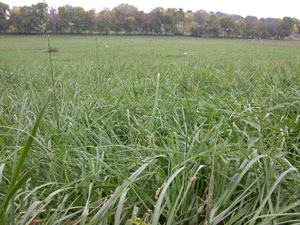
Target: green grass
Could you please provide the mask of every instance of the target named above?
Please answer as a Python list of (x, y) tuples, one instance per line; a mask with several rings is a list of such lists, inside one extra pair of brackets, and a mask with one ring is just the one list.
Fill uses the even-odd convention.
[[(300, 224), (300, 189), (299, 164), (300, 118), (300, 41), (275, 41), (208, 39), (176, 37), (50, 36), (51, 47), (59, 48), (52, 56), (54, 83), (52, 81), (47, 40), (45, 36), (0, 36), (0, 199), (2, 224), (169, 224)], [(105, 49), (107, 43), (111, 48)]]

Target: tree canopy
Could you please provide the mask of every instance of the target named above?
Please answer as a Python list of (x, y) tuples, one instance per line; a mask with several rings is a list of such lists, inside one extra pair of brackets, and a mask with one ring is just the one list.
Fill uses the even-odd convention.
[(39, 3), (28, 6), (13, 7), (11, 10), (8, 5), (0, 2), (0, 33), (34, 33), (81, 34), (90, 34), (94, 33), (103, 34), (133, 34), (190, 35), (204, 37), (226, 37), (249, 38), (266, 38), (281, 39), (293, 35), (299, 34), (300, 30), (300, 20), (295, 18), (288, 17), (280, 18), (258, 18), (254, 16), (248, 16), (244, 18), (238, 15), (230, 15), (220, 12), (207, 12), (204, 10), (190, 11), (184, 12), (182, 9), (170, 8), (165, 9), (160, 7), (153, 9), (149, 14), (139, 10), (134, 6), (127, 4), (122, 4), (116, 7), (111, 10), (107, 9), (97, 12), (93, 9), (87, 10), (81, 7), (74, 7), (70, 5), (66, 5), (58, 8), (49, 8), (47, 4), (43, 3)]

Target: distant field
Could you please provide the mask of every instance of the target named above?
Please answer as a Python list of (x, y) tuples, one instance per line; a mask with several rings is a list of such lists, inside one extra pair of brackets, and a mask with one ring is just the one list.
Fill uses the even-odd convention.
[[(187, 61), (183, 54), (185, 52), (189, 53), (189, 60), (192, 56), (197, 62), (212, 64), (234, 69), (243, 67), (254, 63), (254, 66), (264, 63), (272, 64), (273, 63), (283, 63), (287, 61), (294, 61), (299, 62), (300, 41), (278, 41), (223, 39), (206, 39), (187, 37), (128, 37), (106, 36), (50, 36), (51, 46), (58, 48), (59, 52), (54, 54), (53, 61), (59, 64), (96, 63), (96, 38), (98, 41), (98, 48), (97, 53), (100, 64), (109, 57), (114, 59), (118, 64), (134, 60), (138, 63), (145, 65), (165, 66), (168, 63), (176, 63), (181, 62), (177, 66), (181, 65)], [(48, 56), (45, 52), (47, 48), (47, 41), (45, 36), (0, 36), (0, 63), (8, 65), (22, 65), (30, 66), (43, 65), (48, 66)], [(109, 51), (105, 51), (105, 44), (111, 45)]]
[[(46, 36), (0, 36), (0, 206), (0, 224), (138, 224), (143, 225), (172, 224), (300, 224), (300, 146), (300, 41), (284, 41), (209, 39), (185, 37), (59, 36), (50, 36), (50, 46), (59, 50), (51, 55), (51, 69)], [(41, 118), (35, 134), (34, 125), (40, 114)], [(30, 146), (30, 131), (35, 138)]]

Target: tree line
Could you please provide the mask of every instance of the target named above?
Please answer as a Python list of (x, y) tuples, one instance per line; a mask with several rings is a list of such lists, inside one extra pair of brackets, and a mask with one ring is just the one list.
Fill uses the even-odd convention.
[(126, 4), (122, 4), (116, 7), (111, 10), (107, 9), (97, 12), (93, 9), (87, 10), (81, 7), (75, 7), (68, 5), (56, 8), (49, 8), (47, 4), (43, 3), (39, 3), (28, 6), (14, 7), (10, 9), (9, 5), (0, 2), (0, 33), (36, 34), (41, 33), (70, 34), (134, 34), (157, 35), (189, 35), (203, 37), (223, 37), (246, 38), (267, 38), (280, 39), (294, 35), (299, 35), (300, 29), (300, 20), (295, 18), (288, 17), (280, 18), (258, 18), (254, 16), (243, 17), (238, 15), (230, 15), (219, 12), (208, 12), (204, 10), (190, 11), (185, 12), (181, 9), (169, 8), (165, 9), (160, 7), (154, 9), (150, 12), (146, 13), (131, 5)]

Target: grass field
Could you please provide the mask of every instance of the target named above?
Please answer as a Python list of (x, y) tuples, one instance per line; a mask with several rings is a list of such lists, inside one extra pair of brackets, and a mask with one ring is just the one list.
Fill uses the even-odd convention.
[(50, 45), (59, 50), (49, 56), (47, 38), (43, 36), (0, 36), (0, 206), (0, 224), (137, 224), (142, 225), (173, 224), (262, 224), (300, 224), (300, 61), (300, 41), (278, 41), (205, 39), (178, 37), (50, 36)]

